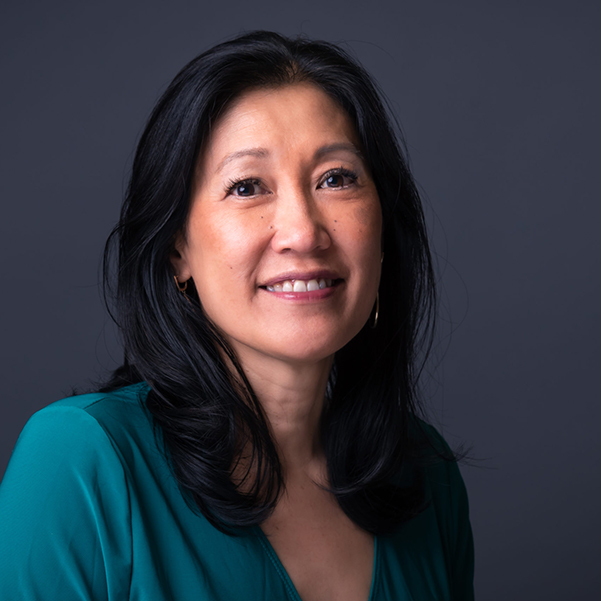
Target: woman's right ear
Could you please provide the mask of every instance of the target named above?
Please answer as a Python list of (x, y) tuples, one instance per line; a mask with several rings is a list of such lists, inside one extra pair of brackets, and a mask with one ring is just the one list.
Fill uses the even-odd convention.
[(180, 283), (186, 282), (187, 280), (191, 278), (191, 272), (187, 257), (187, 246), (183, 235), (178, 233), (175, 244), (170, 256), (170, 261), (172, 265), (175, 276)]

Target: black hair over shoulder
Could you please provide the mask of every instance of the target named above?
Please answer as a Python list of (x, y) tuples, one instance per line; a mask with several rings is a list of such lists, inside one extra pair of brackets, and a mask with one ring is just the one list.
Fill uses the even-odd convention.
[[(146, 402), (166, 447), (172, 469), (184, 494), (215, 526), (223, 530), (259, 524), (270, 515), (284, 484), (279, 458), (264, 413), (232, 349), (204, 316), (192, 284), (189, 303), (175, 286), (170, 258), (177, 235), (185, 229), (198, 154), (210, 138), (212, 127), (234, 99), (250, 89), (312, 82), (341, 105), (354, 124), (382, 205), (384, 259), (379, 294), (379, 323), (374, 330), (368, 324), (335, 356), (321, 428), (331, 487), (343, 510), (356, 524), (375, 534), (390, 532), (423, 508), (424, 500), (419, 477), (399, 484), (398, 475), (413, 469), (418, 453), (410, 425), (418, 411), (417, 380), (430, 343), (435, 301), (433, 270), (420, 198), (379, 92), (367, 72), (340, 48), (330, 43), (290, 38), (260, 30), (217, 45), (190, 62), (175, 78), (157, 104), (140, 139), (120, 220), (106, 243), (104, 266), (107, 297), (114, 293), (117, 322), (123, 337), (125, 360), (104, 390), (144, 380), (152, 387)], [(242, 481), (231, 478), (243, 450), (252, 449), (252, 458)], [(111, 248), (118, 243), (118, 264), (111, 262)], [(224, 355), (235, 365), (234, 375), (225, 365)], [(111, 283), (115, 266), (116, 288)]]

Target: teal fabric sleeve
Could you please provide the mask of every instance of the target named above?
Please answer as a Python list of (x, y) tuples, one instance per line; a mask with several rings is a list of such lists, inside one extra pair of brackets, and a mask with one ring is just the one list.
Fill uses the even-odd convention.
[(123, 600), (129, 598), (130, 569), (131, 563), (130, 509), (124, 471), (109, 438), (95, 419), (78, 408), (54, 405), (34, 415), (26, 425), (15, 448), (0, 490), (0, 599), (26, 601), (85, 601)]
[[(450, 598), (457, 601), (472, 601), (474, 597), (473, 581), (474, 575), (474, 551), (473, 538), (469, 516), (469, 506), (466, 488), (456, 461), (440, 459), (426, 470), (426, 476), (429, 482), (434, 507), (439, 523), (444, 526), (445, 538), (445, 556), (449, 578)], [(436, 450), (445, 457), (452, 457), (453, 453), (444, 439), (434, 427), (424, 423), (425, 431), (431, 439)]]
[(440, 476), (445, 468), (444, 481), (438, 480), (435, 495), (447, 497), (443, 500), (439, 500), (436, 505), (438, 515), (445, 525), (447, 541), (445, 541), (446, 546), (445, 555), (449, 580), (450, 598), (457, 601), (472, 601), (474, 597), (473, 585), (474, 567), (474, 553), (472, 533), (469, 518), (468, 500), (465, 486), (456, 462), (446, 462), (437, 471)]

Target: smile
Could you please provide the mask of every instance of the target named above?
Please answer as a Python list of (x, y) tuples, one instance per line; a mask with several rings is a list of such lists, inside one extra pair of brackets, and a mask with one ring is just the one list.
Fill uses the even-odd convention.
[(265, 286), (265, 289), (271, 292), (311, 292), (331, 287), (336, 282), (331, 279), (322, 279), (299, 280), (301, 279), (292, 280), (292, 279)]

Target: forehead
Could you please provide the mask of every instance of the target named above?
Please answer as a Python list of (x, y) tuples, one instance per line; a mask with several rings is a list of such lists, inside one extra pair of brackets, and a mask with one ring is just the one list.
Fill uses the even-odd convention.
[(204, 167), (215, 168), (227, 157), (243, 148), (262, 148), (269, 152), (301, 150), (337, 143), (351, 143), (359, 149), (358, 137), (349, 117), (339, 104), (314, 84), (302, 83), (275, 88), (264, 88), (248, 91), (235, 101), (218, 121), (203, 154)]

